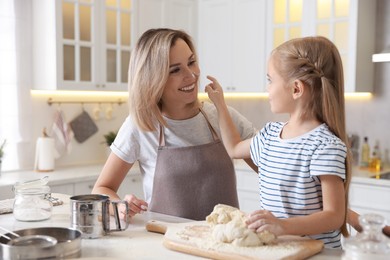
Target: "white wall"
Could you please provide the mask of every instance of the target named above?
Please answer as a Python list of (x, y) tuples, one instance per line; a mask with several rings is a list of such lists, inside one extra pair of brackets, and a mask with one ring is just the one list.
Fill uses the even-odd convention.
[[(372, 100), (359, 101), (353, 100), (346, 101), (347, 127), (349, 133), (357, 134), (361, 137), (368, 136), (373, 147), (375, 140), (379, 140), (382, 149), (390, 150), (390, 63), (379, 63), (374, 66), (376, 72), (374, 86), (374, 96)], [(115, 106), (114, 114), (115, 119), (108, 121), (102, 120), (97, 122), (99, 132), (82, 144), (78, 144), (74, 139), (72, 153), (56, 161), (57, 166), (100, 162), (104, 162), (106, 155), (106, 148), (102, 143), (104, 134), (111, 130), (117, 130), (127, 115), (127, 106), (123, 105), (119, 107)], [(285, 120), (284, 116), (275, 116), (270, 111), (267, 99), (250, 99), (248, 100), (227, 100), (229, 104), (236, 108), (250, 120), (259, 128), (269, 121), (274, 120)], [(390, 1), (386, 0), (378, 0), (377, 7), (376, 49), (379, 53), (386, 46), (390, 46), (390, 16), (386, 15), (390, 13)], [(37, 138), (41, 134), (42, 128), (51, 126), (52, 118), (56, 105), (48, 106), (46, 97), (33, 97), (33, 137)], [(81, 112), (81, 106), (63, 104), (62, 107), (68, 121), (72, 119)], [(91, 112), (95, 105), (85, 105), (86, 111)], [(26, 163), (26, 165), (33, 165), (33, 153)], [(387, 155), (387, 161), (389, 161), (389, 155)]]
[[(104, 134), (106, 134), (110, 131), (117, 131), (128, 114), (128, 108), (127, 104), (113, 104), (113, 118), (110, 120), (105, 119), (103, 114), (108, 105), (109, 104), (100, 104), (102, 112), (101, 118), (95, 122), (98, 128), (98, 132), (81, 144), (74, 139), (72, 142), (72, 149), (71, 153), (56, 160), (56, 166), (69, 165), (96, 163), (103, 163), (107, 157), (108, 149), (104, 143)], [(36, 137), (34, 140), (41, 135), (43, 127), (46, 127), (49, 132), (52, 126), (55, 112), (59, 108), (59, 104), (52, 104), (50, 107), (47, 103), (47, 99), (51, 96), (40, 96), (33, 96), (33, 105), (34, 123), (33, 136)], [(93, 117), (93, 111), (99, 104), (84, 104), (83, 106), (80, 104), (61, 104), (60, 109), (64, 112), (67, 122), (69, 122), (80, 114), (83, 108)]]

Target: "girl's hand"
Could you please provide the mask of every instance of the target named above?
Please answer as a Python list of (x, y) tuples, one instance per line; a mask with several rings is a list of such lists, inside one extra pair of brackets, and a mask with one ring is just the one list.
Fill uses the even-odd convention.
[(207, 85), (206, 84), (205, 91), (210, 99), (215, 105), (218, 109), (220, 106), (221, 105), (223, 105), (225, 101), (224, 100), (223, 90), (219, 83), (215, 78), (211, 76), (207, 76), (208, 79), (212, 81), (212, 82)]
[[(129, 217), (132, 217), (137, 214), (145, 212), (147, 210), (148, 206), (147, 202), (146, 202), (143, 200), (137, 198), (136, 196), (132, 195), (126, 195), (124, 198), (124, 200), (128, 202), (129, 211), (128, 214)], [(125, 220), (126, 213), (126, 209), (125, 205), (121, 204), (120, 204), (118, 208), (119, 208), (120, 218), (124, 220)]]
[(276, 235), (277, 236), (285, 234), (284, 227), (283, 229), (282, 223), (283, 225), (283, 220), (277, 218), (270, 212), (266, 210), (257, 210), (250, 214), (249, 215), (247, 220), (246, 223), (247, 224), (249, 229), (253, 229), (254, 230), (258, 233), (260, 233), (266, 230)]

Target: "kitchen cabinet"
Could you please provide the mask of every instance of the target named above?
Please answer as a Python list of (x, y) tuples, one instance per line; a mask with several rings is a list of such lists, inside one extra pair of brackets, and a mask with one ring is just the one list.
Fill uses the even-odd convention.
[(243, 212), (249, 213), (254, 211), (260, 209), (259, 183), (258, 174), (252, 170), (248, 168), (248, 170), (244, 169), (238, 169), (236, 168), (237, 190), (240, 208)]
[(386, 220), (388, 225), (390, 222), (390, 181), (386, 180), (373, 180), (369, 183), (358, 179), (353, 179), (350, 185), (349, 198), (349, 204), (350, 208), (354, 210), (360, 214), (371, 213), (375, 213), (383, 216)]
[(175, 29), (180, 29), (185, 31), (196, 39), (197, 31), (197, 0), (141, 0), (137, 1), (136, 10), (137, 20), (136, 24), (137, 38), (141, 36), (147, 29), (165, 27)]
[(374, 78), (374, 66), (371, 60), (372, 55), (375, 50), (375, 33), (376, 1), (356, 0), (300, 0), (296, 1), (286, 0), (276, 0), (274, 1), (267, 1), (267, 21), (269, 24), (267, 27), (267, 49), (268, 54), (274, 48), (283, 42), (293, 38), (307, 36), (321, 35), (327, 37), (335, 43), (341, 55), (344, 69), (345, 87), (345, 92), (370, 92), (373, 90)]
[[(96, 178), (89, 180), (85, 181), (81, 181), (75, 182), (71, 180), (64, 181), (62, 184), (54, 185), (50, 185), (51, 192), (56, 193), (60, 193), (64, 194), (73, 195), (90, 194), (93, 188), (96, 181), (97, 176)], [(129, 174), (122, 183), (118, 191), (118, 195), (122, 198), (127, 194), (133, 194), (139, 198), (144, 198), (142, 182), (142, 178), (141, 174)]]
[(202, 76), (200, 85), (204, 87), (207, 83), (206, 75), (211, 75), (217, 78), (226, 92), (265, 92), (266, 74), (265, 42), (266, 24), (266, 1), (250, 0), (199, 0), (199, 13), (198, 42), (199, 60)]
[(52, 193), (59, 193), (63, 194), (74, 195), (74, 184), (72, 183), (59, 184), (55, 185), (50, 185), (50, 182), (49, 184), (50, 188)]
[(127, 77), (130, 52), (134, 42), (132, 0), (89, 1), (77, 0), (64, 0), (60, 1), (42, 0), (34, 0), (32, 4), (33, 12), (33, 88), (49, 90), (118, 90), (127, 91)]

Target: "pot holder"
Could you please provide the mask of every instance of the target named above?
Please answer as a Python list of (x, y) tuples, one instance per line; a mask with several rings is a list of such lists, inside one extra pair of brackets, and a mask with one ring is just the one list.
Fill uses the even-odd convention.
[(74, 133), (74, 136), (76, 140), (80, 143), (82, 143), (98, 131), (98, 129), (92, 118), (90, 116), (84, 109), (83, 112), (69, 123)]

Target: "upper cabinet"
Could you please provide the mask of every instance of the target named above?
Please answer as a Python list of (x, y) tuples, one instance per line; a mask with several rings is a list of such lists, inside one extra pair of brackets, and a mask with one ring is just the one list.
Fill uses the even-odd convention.
[(33, 8), (33, 88), (38, 89), (92, 90), (127, 90), (127, 76), (130, 53), (135, 43), (142, 33), (151, 28), (166, 27), (185, 30), (193, 37), (198, 51), (201, 72), (200, 89), (208, 83), (206, 75), (216, 76), (226, 92), (265, 92), (267, 60), (272, 49), (287, 40), (296, 37), (319, 35), (326, 36), (334, 42), (340, 51), (343, 61), (346, 92), (371, 92), (373, 86), (374, 66), (370, 58), (374, 52), (376, 0), (193, 0), (33, 0), (32, 4)]
[(201, 73), (201, 88), (207, 84), (206, 74), (216, 77), (226, 92), (261, 92), (265, 91), (265, 67), (266, 63), (265, 52), (266, 1), (250, 0), (199, 0), (199, 49), (198, 47)]
[[(371, 59), (374, 50), (376, 1), (358, 0), (276, 0), (272, 1), (252, 0), (199, 0), (199, 45), (200, 61), (202, 74), (209, 74), (215, 76), (223, 86), (225, 91), (232, 92), (266, 92), (266, 63), (272, 49), (291, 38), (320, 35), (326, 36), (335, 43), (339, 50), (343, 61), (345, 81), (345, 92), (371, 92), (373, 85), (374, 68)], [(201, 83), (203, 87), (207, 81), (202, 78)]]
[(292, 38), (307, 36), (321, 35), (326, 37), (333, 41), (337, 47), (341, 55), (344, 69), (345, 85), (345, 92), (368, 92), (372, 91), (374, 80), (374, 66), (371, 60), (372, 54), (374, 53), (376, 0), (355, 0), (276, 0), (274, 1), (267, 1), (268, 6), (267, 17), (269, 24), (267, 27), (267, 51), (269, 54), (271, 50), (283, 42)]
[(108, 0), (104, 1), (84, 0), (64, 0), (60, 1), (44, 0), (35, 0), (32, 2), (33, 8), (33, 85), (34, 89), (61, 90), (120, 90), (125, 91), (127, 87), (127, 77), (130, 52), (134, 42), (132, 0)]
[(197, 8), (197, 0), (138, 0), (135, 8), (137, 20), (136, 25), (136, 32), (137, 38), (148, 29), (165, 27), (168, 28), (184, 30), (193, 37), (196, 43), (197, 36), (197, 23), (198, 19)]

